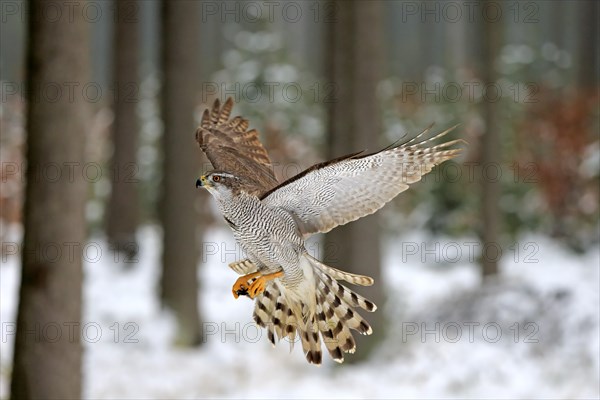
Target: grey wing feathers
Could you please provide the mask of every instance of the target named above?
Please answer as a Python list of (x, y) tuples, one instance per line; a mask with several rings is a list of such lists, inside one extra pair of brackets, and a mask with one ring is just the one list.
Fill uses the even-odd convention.
[(248, 130), (249, 122), (245, 119), (238, 116), (230, 119), (231, 112), (233, 105), (233, 100), (229, 98), (221, 108), (219, 100), (215, 100), (212, 110), (205, 110), (199, 127), (196, 132), (196, 141), (208, 158), (215, 169), (229, 172), (245, 178), (255, 186), (263, 193), (274, 187), (277, 183), (268, 154), (258, 139), (258, 132), (254, 129)]
[(364, 156), (353, 155), (314, 167), (282, 183), (263, 196), (263, 202), (269, 206), (282, 208), (291, 213), (305, 237), (318, 232), (327, 232), (334, 228), (373, 213), (409, 187), (409, 185), (418, 181), (435, 166), (460, 154), (463, 149), (450, 147), (465, 141), (455, 140), (428, 147), (430, 143), (450, 132), (454, 127), (440, 133), (429, 139), (422, 140), (423, 136), (429, 131), (430, 127), (407, 143), (372, 154)]

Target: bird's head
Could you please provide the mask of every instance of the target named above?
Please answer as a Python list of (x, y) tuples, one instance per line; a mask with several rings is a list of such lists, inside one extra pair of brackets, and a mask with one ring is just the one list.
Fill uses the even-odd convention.
[(221, 199), (229, 197), (239, 192), (241, 183), (240, 179), (233, 174), (221, 171), (212, 171), (200, 177), (196, 182), (196, 187), (202, 187), (208, 190), (215, 198)]

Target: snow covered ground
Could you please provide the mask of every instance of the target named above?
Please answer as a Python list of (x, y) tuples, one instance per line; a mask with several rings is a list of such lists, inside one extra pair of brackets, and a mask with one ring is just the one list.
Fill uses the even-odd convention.
[[(288, 342), (273, 348), (251, 320), (252, 304), (246, 297), (235, 301), (229, 291), (235, 276), (225, 265), (236, 257), (230, 234), (222, 229), (208, 232), (217, 254), (209, 256), (199, 271), (201, 283), (200, 301), (207, 341), (204, 346), (193, 350), (173, 347), (174, 327), (172, 316), (162, 310), (156, 296), (159, 276), (159, 236), (156, 229), (148, 226), (140, 231), (141, 253), (133, 268), (127, 269), (115, 261), (101, 240), (94, 240), (85, 266), (84, 385), (86, 398), (442, 398), (598, 398), (600, 394), (599, 270), (600, 249), (596, 248), (583, 255), (575, 255), (552, 240), (537, 236), (527, 237), (503, 252), (501, 279), (482, 287), (474, 258), (473, 240), (435, 239), (412, 235), (388, 241), (383, 282), (388, 294), (387, 304), (380, 306), (390, 322), (389, 334), (369, 361), (362, 364), (336, 364), (324, 357), (326, 363), (319, 368), (306, 364), (298, 344), (290, 355)], [(18, 290), (18, 257), (7, 257), (1, 265), (1, 321), (0, 396), (5, 399), (8, 393), (13, 336), (5, 331), (15, 321)], [(96, 245), (103, 253), (97, 257), (91, 252)]]

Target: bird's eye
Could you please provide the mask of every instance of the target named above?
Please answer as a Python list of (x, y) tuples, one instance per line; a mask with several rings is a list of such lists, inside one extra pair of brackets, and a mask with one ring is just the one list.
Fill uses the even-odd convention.
[(213, 181), (215, 182), (219, 182), (221, 179), (221, 177), (217, 175), (214, 175), (212, 178)]

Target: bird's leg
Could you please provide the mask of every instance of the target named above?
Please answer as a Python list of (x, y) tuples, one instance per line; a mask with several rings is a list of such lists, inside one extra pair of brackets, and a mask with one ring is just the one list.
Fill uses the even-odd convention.
[(260, 272), (256, 272), (248, 274), (242, 276), (237, 279), (232, 288), (232, 291), (234, 298), (238, 298), (240, 294), (248, 294), (248, 281), (260, 275)]
[(265, 291), (266, 283), (271, 280), (281, 277), (284, 275), (283, 271), (279, 271), (277, 272), (259, 276), (251, 285), (248, 291), (248, 296), (253, 299), (257, 296)]

